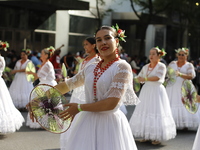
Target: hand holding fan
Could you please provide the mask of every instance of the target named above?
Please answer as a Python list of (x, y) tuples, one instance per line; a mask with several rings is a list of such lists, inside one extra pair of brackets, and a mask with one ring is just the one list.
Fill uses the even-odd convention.
[(60, 93), (55, 87), (48, 85), (44, 84), (40, 84), (33, 89), (30, 95), (30, 100), (29, 104), (30, 110), (37, 121), (43, 128), (50, 132), (55, 133), (62, 133), (66, 131), (69, 127), (71, 123), (71, 118), (66, 120), (64, 120), (58, 116), (65, 108), (64, 109), (63, 105), (70, 102), (65, 98), (65, 96)]
[(181, 90), (182, 96), (182, 102), (185, 107), (190, 113), (195, 114), (197, 112), (199, 104), (197, 102), (197, 92), (194, 86), (190, 80), (184, 80), (182, 84)]
[(167, 70), (165, 82), (162, 84), (166, 87), (167, 86), (171, 86), (175, 83), (176, 79), (176, 72), (173, 68), (169, 67), (167, 67)]
[(140, 83), (136, 77), (134, 78), (133, 79), (133, 88), (136, 93), (140, 91), (141, 86)]
[[(25, 69), (25, 72), (31, 72), (35, 73), (36, 71), (34, 64), (32, 62), (28, 62)], [(34, 77), (33, 74), (31, 74), (27, 73), (26, 75), (27, 81), (32, 82), (34, 81)]]

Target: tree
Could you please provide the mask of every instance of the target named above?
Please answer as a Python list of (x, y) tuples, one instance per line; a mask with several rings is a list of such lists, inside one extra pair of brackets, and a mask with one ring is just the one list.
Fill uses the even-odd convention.
[[(140, 27), (140, 41), (141, 39), (140, 46), (140, 52), (139, 54), (140, 56), (144, 55), (144, 48), (145, 42), (144, 44), (146, 33), (146, 32), (148, 25), (152, 23), (152, 19), (163, 12), (170, 6), (171, 0), (166, 1), (160, 0), (129, 0), (131, 5), (131, 7), (135, 14), (139, 19)], [(138, 12), (135, 8), (135, 4), (136, 5), (140, 6), (141, 9)]]

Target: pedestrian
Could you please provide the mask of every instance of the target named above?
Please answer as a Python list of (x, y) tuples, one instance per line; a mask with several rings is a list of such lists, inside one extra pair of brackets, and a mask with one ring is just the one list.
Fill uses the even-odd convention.
[(173, 117), (176, 124), (177, 129), (182, 129), (187, 130), (188, 128), (195, 129), (197, 130), (200, 120), (200, 115), (198, 110), (197, 113), (193, 114), (187, 111), (182, 102), (181, 88), (182, 86), (183, 81), (187, 79), (188, 80), (192, 80), (195, 76), (195, 70), (193, 64), (187, 61), (187, 60), (189, 53), (189, 49), (185, 48), (178, 48), (180, 49), (176, 50), (176, 54), (178, 58), (177, 61), (171, 61), (168, 67), (172, 68), (176, 73), (177, 75), (175, 78), (175, 83), (169, 85), (169, 83), (166, 87), (167, 92), (169, 99)]
[(134, 137), (140, 137), (142, 138), (141, 142), (145, 142), (149, 140), (155, 145), (161, 144), (161, 141), (164, 141), (172, 139), (176, 136), (176, 130), (175, 123), (173, 119), (168, 98), (165, 87), (163, 85), (164, 80), (166, 72), (166, 65), (160, 62), (160, 58), (165, 55), (165, 51), (155, 47), (150, 50), (149, 59), (150, 63), (146, 64), (142, 69), (138, 75), (137, 78), (139, 82), (144, 84), (139, 95), (139, 100), (140, 98), (141, 103), (137, 105), (129, 121)]
[(55, 50), (53, 54), (50, 58), (49, 61), (50, 59), (50, 61), (53, 65), (54, 69), (60, 69), (61, 67), (60, 61), (60, 57), (61, 49), (64, 45), (62, 44), (60, 47)]
[(25, 108), (27, 104), (29, 101), (29, 95), (31, 91), (33, 88), (32, 82), (30, 82), (28, 81), (26, 76), (25, 69), (28, 63), (33, 61), (28, 59), (28, 57), (31, 53), (32, 52), (28, 49), (23, 49), (21, 52), (21, 59), (17, 61), (15, 66), (14, 70), (11, 71), (11, 74), (15, 74), (14, 78), (10, 86), (9, 91), (14, 104), (16, 108), (20, 109), (21, 110), (25, 110)]
[[(41, 66), (38, 71), (37, 73), (31, 72), (26, 72), (27, 74), (31, 74), (33, 75), (35, 80), (38, 80), (38, 84), (45, 84), (53, 86), (57, 85), (57, 82), (55, 80), (55, 73), (54, 68), (52, 64), (49, 60), (49, 59), (52, 55), (53, 54), (55, 49), (52, 47), (48, 47), (50, 48), (46, 48), (41, 51), (41, 55), (40, 58), (42, 62)], [(29, 126), (31, 128), (40, 128), (40, 125), (36, 122), (31, 122), (33, 121), (29, 118), (29, 114), (28, 113), (27, 118), (26, 126)]]
[(127, 119), (123, 113), (119, 108), (123, 103), (128, 104), (136, 104), (139, 100), (133, 91), (132, 80), (132, 70), (130, 65), (126, 61), (119, 58), (117, 47), (119, 46), (119, 39), (123, 39), (124, 35), (124, 31), (116, 27), (115, 29), (108, 26), (102, 26), (96, 33), (95, 37), (96, 41), (96, 45), (102, 59), (100, 62), (93, 63), (87, 66), (73, 77), (57, 85), (56, 88), (64, 94), (65, 93), (79, 86), (85, 86), (86, 103), (84, 104), (71, 103), (64, 105), (70, 107), (59, 115), (65, 120), (67, 115), (73, 118), (73, 121), (65, 136), (65, 144), (60, 145), (62, 150), (77, 150), (81, 149), (86, 150), (137, 150), (137, 148), (128, 123)]
[(63, 57), (61, 60), (61, 62), (63, 62), (65, 64), (67, 71), (68, 76), (70, 77), (74, 76), (75, 62), (76, 61), (72, 53), (70, 52), (69, 52), (64, 56)]
[(0, 89), (0, 133), (2, 134), (11, 133), (15, 132), (15, 131), (20, 129), (20, 127), (22, 127), (24, 120), (23, 116), (21, 114), (15, 107), (12, 101), (10, 94), (6, 85), (2, 77), (1, 77), (5, 67), (5, 61), (3, 56), (1, 56), (1, 51), (5, 49), (4, 48), (2, 45), (5, 43), (1, 41), (0, 42), (0, 86), (1, 84)]
[(41, 60), (39, 58), (38, 60), (37, 54), (38, 56), (38, 52), (37, 51), (33, 51), (32, 53), (31, 60), (35, 66), (36, 68), (36, 70), (38, 70), (41, 64)]

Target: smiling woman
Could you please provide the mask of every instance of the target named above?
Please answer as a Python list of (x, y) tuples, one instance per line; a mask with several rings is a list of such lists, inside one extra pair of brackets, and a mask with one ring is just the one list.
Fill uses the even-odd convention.
[(189, 53), (189, 49), (187, 48), (180, 48), (176, 50), (175, 49), (178, 58), (177, 61), (172, 61), (169, 65), (168, 67), (170, 67), (176, 72), (175, 83), (172, 85), (167, 85), (166, 88), (169, 99), (173, 117), (175, 121), (177, 130), (178, 129), (197, 129), (200, 121), (200, 114), (199, 116), (200, 111), (196, 111), (198, 112), (195, 114), (191, 114), (191, 113), (187, 111), (182, 102), (183, 101), (181, 93), (182, 86), (185, 80), (189, 80), (193, 79), (196, 75), (195, 70), (193, 64), (187, 61), (187, 60)]
[(61, 136), (61, 150), (67, 149), (80, 150), (78, 149), (91, 150), (137, 150), (127, 119), (120, 109), (120, 107), (123, 103), (131, 105), (138, 103), (138, 99), (133, 90), (132, 83), (132, 71), (130, 65), (126, 61), (119, 58), (118, 52), (119, 38), (115, 29), (108, 26), (104, 26), (98, 30), (95, 36), (96, 40), (96, 45), (102, 59), (101, 61), (95, 62), (83, 68), (78, 74), (62, 83), (59, 84), (55, 87), (63, 93), (63, 94), (71, 90), (83, 85), (85, 86), (85, 97), (86, 103), (84, 104), (71, 103), (64, 106), (70, 106), (67, 110), (63, 111), (59, 116), (66, 120), (68, 116), (74, 118), (71, 126), (66, 133)]

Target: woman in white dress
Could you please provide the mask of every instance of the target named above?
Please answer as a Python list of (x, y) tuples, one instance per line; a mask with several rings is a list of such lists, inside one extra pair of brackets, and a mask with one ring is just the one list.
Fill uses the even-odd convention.
[(96, 34), (96, 43), (98, 51), (103, 59), (98, 63), (93, 63), (86, 67), (73, 77), (62, 83), (56, 86), (63, 94), (77, 87), (84, 85), (85, 87), (86, 104), (80, 104), (74, 103), (66, 104), (70, 107), (59, 116), (66, 120), (68, 115), (73, 118), (73, 122), (65, 135), (65, 144), (61, 144), (61, 149), (64, 150), (81, 150), (79, 149), (88, 150), (137, 150), (137, 148), (128, 123), (127, 119), (123, 113), (119, 108), (123, 102), (126, 104), (136, 104), (139, 100), (133, 91), (132, 80), (132, 70), (130, 65), (125, 60), (121, 60), (116, 52), (119, 42), (119, 38), (123, 39), (124, 33), (121, 29), (117, 30), (107, 26), (103, 26)]
[(9, 91), (14, 104), (16, 108), (21, 109), (25, 109), (26, 106), (29, 101), (29, 97), (30, 93), (33, 88), (32, 82), (29, 82), (26, 77), (25, 69), (28, 63), (33, 61), (28, 59), (28, 57), (31, 53), (32, 52), (28, 49), (21, 51), (21, 59), (17, 61), (14, 70), (10, 73), (15, 74), (14, 78), (10, 86)]
[(145, 142), (151, 139), (152, 144), (156, 145), (161, 143), (161, 141), (165, 141), (174, 138), (176, 135), (176, 130), (175, 123), (173, 119), (170, 107), (169, 100), (165, 88), (163, 84), (165, 78), (166, 70), (166, 66), (160, 62), (160, 58), (166, 53), (158, 48), (151, 48), (149, 56), (150, 63), (145, 65), (139, 73), (137, 78), (139, 82), (144, 83), (139, 96), (141, 103), (137, 105), (129, 121), (134, 137), (142, 138), (141, 142)]
[[(23, 125), (24, 119), (20, 112), (16, 109), (12, 101), (10, 94), (6, 85), (2, 77), (1, 77), (5, 67), (5, 62), (4, 57), (1, 56), (1, 53), (0, 56), (0, 132), (1, 134), (12, 133), (19, 129)], [(1, 43), (3, 42), (0, 42), (0, 51), (1, 49)]]
[[(38, 71), (37, 73), (29, 72), (26, 73), (29, 74), (33, 74), (35, 80), (39, 79), (39, 84), (47, 84), (53, 86), (57, 85), (57, 82), (55, 80), (55, 73), (54, 68), (52, 64), (49, 60), (49, 59), (53, 53), (54, 51), (54, 50), (51, 46), (50, 48), (46, 48), (41, 51), (41, 55), (40, 58), (42, 62), (41, 66)], [(29, 114), (28, 113), (27, 118), (26, 126), (29, 126), (31, 128), (41, 128), (41, 126), (36, 122), (32, 122), (32, 121), (29, 116)]]
[[(199, 150), (200, 148), (200, 126), (199, 124), (198, 130), (196, 134), (195, 140), (193, 146), (192, 150)], [(200, 96), (198, 94), (197, 98), (199, 104), (200, 102)]]
[[(97, 54), (96, 47), (96, 41), (94, 37), (90, 37), (86, 38), (83, 42), (83, 46), (85, 50), (85, 52), (87, 55), (87, 56), (82, 62), (79, 67), (79, 71), (77, 72), (79, 72), (92, 63), (99, 62), (100, 60), (100, 59)], [(73, 92), (71, 96), (70, 102), (73, 103), (79, 103), (81, 104), (86, 103), (85, 96), (84, 86), (81, 86), (73, 90)]]
[(188, 49), (182, 48), (178, 48), (180, 49), (176, 50), (178, 59), (177, 61), (172, 61), (169, 65), (168, 67), (170, 67), (176, 71), (177, 75), (175, 81), (175, 83), (171, 85), (171, 84), (166, 86), (167, 93), (169, 98), (173, 117), (176, 124), (177, 129), (186, 129), (190, 128), (193, 129), (197, 129), (200, 121), (200, 117), (199, 110), (197, 113), (193, 114), (187, 111), (182, 102), (181, 97), (181, 89), (183, 81), (186, 79), (190, 80), (194, 78), (195, 76), (195, 70), (193, 65), (189, 62), (187, 62), (187, 58), (189, 53)]

